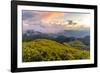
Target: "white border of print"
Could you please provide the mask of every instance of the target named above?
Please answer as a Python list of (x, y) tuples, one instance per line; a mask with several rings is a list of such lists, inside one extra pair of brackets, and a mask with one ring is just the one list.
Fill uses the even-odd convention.
[[(74, 65), (89, 64), (94, 64), (94, 44), (93, 46), (94, 42), (94, 10), (90, 9), (84, 9), (70, 8), (64, 8), (50, 7), (44, 7), (40, 6), (42, 7), (38, 6), (27, 6), (19, 5), (17, 10), (18, 10), (17, 14), (18, 16), (18, 20), (17, 18), (18, 25), (17, 23), (18, 27), (17, 31), (18, 30), (17, 32), (18, 36), (18, 38), (17, 36), (18, 40), (17, 45), (18, 46), (17, 51), (17, 56), (18, 54), (17, 58), (18, 62), (17, 60), (18, 68), (22, 68), (25, 67), (23, 68), (27, 67), (25, 68), (30, 67), (38, 67), (53, 66), (68, 65)], [(90, 37), (91, 35), (90, 40), (91, 40), (90, 43), (90, 49), (91, 47), (90, 52), (90, 59), (82, 60), (75, 60), (61, 61), (51, 61), (45, 62), (47, 61), (43, 62), (28, 62), (24, 63), (26, 62), (22, 62), (22, 10), (37, 10), (41, 11), (39, 10), (44, 11), (58, 11), (62, 12), (60, 11), (65, 12), (80, 12), (84, 13), (82, 12), (89, 13), (90, 13), (91, 22), (89, 23), (91, 23), (90, 30)]]

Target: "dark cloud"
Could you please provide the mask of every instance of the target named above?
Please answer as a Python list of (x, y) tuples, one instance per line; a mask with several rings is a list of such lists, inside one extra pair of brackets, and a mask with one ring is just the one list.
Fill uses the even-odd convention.
[(23, 20), (30, 19), (34, 17), (33, 13), (31, 11), (23, 10), (22, 13), (22, 18)]

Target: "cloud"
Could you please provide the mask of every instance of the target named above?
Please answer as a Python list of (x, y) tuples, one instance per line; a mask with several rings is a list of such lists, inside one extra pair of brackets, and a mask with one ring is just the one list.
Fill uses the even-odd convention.
[(33, 18), (35, 14), (33, 15), (34, 14), (30, 11), (23, 10), (22, 13), (22, 19), (25, 20)]
[[(87, 28), (87, 25), (84, 24), (88, 24), (89, 26), (89, 15), (87, 14), (88, 15), (82, 14), (67, 13), (61, 12), (50, 12), (38, 11), (24, 10), (23, 9), (22, 14), (23, 29), (23, 30), (27, 30), (31, 29), (33, 30), (42, 32), (47, 33), (55, 33), (60, 32), (66, 30), (74, 30), (78, 29), (77, 30), (85, 28)], [(70, 23), (68, 22), (71, 21)]]

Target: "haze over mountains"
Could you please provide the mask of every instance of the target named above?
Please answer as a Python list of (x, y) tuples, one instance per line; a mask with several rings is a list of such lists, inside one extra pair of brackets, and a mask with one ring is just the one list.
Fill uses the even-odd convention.
[(45, 36), (45, 35), (53, 37), (55, 37), (55, 38), (62, 35), (62, 36), (69, 37), (81, 38), (87, 36), (91, 35), (90, 34), (90, 30), (66, 30), (59, 32), (55, 33), (57, 32), (53, 33), (46, 33), (41, 31), (27, 30), (22, 33), (28, 35), (32, 35), (36, 36), (37, 34), (37, 36), (41, 35)]
[(66, 12), (52, 12), (46, 11), (48, 12), (44, 11), (36, 11), (28, 10), (24, 10), (22, 11), (22, 15), (23, 31), (22, 29), (23, 33), (23, 38), (24, 42), (26, 40), (44, 39), (47, 39), (56, 41), (60, 43), (69, 42), (75, 41), (78, 40), (83, 43), (89, 46), (90, 44), (90, 27), (91, 23), (90, 14), (88, 13), (82, 13)]
[(27, 30), (27, 31), (23, 33), (23, 40), (28, 40), (41, 39), (45, 39), (43, 38), (48, 39), (49, 39), (57, 41), (61, 43), (64, 42), (68, 42), (78, 40), (82, 41), (83, 43), (89, 46), (90, 44), (90, 35), (89, 37), (90, 32), (89, 31), (85, 31), (81, 30), (82, 31), (75, 30), (77, 31), (73, 30), (64, 30), (64, 32), (57, 33), (53, 34), (55, 33), (47, 33), (49, 34), (45, 33), (44, 33), (32, 30)]

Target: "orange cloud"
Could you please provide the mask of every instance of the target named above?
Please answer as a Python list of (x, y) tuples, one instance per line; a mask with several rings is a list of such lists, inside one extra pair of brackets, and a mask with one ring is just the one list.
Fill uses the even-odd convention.
[(42, 22), (44, 23), (48, 23), (45, 25), (51, 26), (51, 24), (47, 24), (53, 22), (54, 23), (56, 19), (57, 22), (56, 17), (60, 17), (65, 15), (64, 14), (63, 12), (45, 12), (43, 13), (42, 14)]
[(43, 15), (43, 19), (48, 19), (59, 16), (64, 16), (64, 13), (60, 12), (45, 12)]

